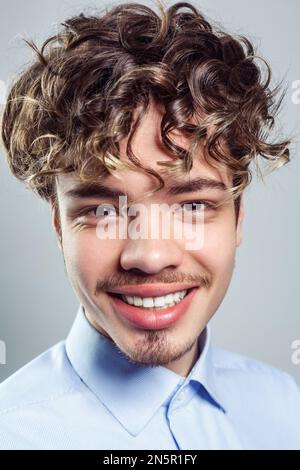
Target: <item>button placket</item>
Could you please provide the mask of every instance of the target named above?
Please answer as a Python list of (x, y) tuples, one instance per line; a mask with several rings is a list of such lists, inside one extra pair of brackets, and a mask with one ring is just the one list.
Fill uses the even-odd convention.
[(187, 393), (187, 389), (185, 388), (183, 389), (181, 389), (174, 398), (172, 403), (171, 410), (171, 411), (176, 409), (177, 407), (181, 405), (186, 397)]

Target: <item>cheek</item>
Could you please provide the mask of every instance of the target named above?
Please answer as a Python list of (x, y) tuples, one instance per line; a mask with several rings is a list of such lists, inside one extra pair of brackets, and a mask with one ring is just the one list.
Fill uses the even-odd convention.
[(207, 300), (207, 304), (206, 305), (208, 318), (210, 318), (216, 311), (223, 300), (231, 280), (235, 261), (235, 231), (227, 227), (220, 228), (211, 226), (206, 231), (203, 249), (198, 252), (195, 252), (194, 258), (199, 266), (203, 267), (212, 277), (212, 283)]
[(66, 265), (69, 274), (72, 279), (78, 281), (88, 287), (88, 286), (92, 287), (95, 285), (95, 281), (104, 277), (109, 274), (114, 266), (115, 257), (118, 251), (116, 246), (112, 246), (113, 242), (112, 240), (99, 240), (93, 231), (83, 231), (75, 234), (70, 234), (65, 239), (65, 244), (64, 249)]
[(204, 266), (212, 274), (215, 279), (219, 278), (227, 283), (228, 279), (230, 279), (234, 265), (235, 253), (235, 230), (233, 226), (229, 225), (222, 225), (212, 224), (205, 227), (203, 248), (197, 252), (195, 252), (195, 256), (198, 262)]

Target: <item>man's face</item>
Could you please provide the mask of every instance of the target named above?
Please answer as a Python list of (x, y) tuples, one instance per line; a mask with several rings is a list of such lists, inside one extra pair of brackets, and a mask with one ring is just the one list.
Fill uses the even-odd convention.
[[(223, 300), (233, 273), (236, 248), (241, 242), (242, 201), (237, 225), (233, 200), (215, 209), (204, 206), (203, 245), (197, 249), (188, 249), (184, 239), (156, 237), (130, 239), (117, 237), (110, 239), (98, 238), (96, 230), (99, 213), (91, 209), (102, 204), (118, 206), (119, 201), (103, 195), (86, 197), (76, 197), (66, 193), (78, 188), (80, 182), (74, 173), (57, 177), (57, 191), (60, 215), (60, 228), (56, 211), (52, 207), (52, 220), (56, 231), (61, 230), (62, 238), (61, 247), (69, 280), (83, 306), (88, 320), (103, 334), (112, 340), (128, 359), (142, 364), (165, 365), (182, 360), (195, 350), (198, 337)], [(153, 189), (153, 178), (141, 172), (127, 169), (119, 172), (120, 180), (111, 174), (100, 182), (108, 188), (126, 193), (129, 201), (138, 198), (144, 205), (149, 227), (157, 222), (150, 213), (151, 204), (164, 203), (170, 205), (196, 202), (220, 202), (226, 195), (220, 188), (206, 188), (189, 192), (168, 194), (165, 188), (146, 199), (141, 199), (146, 191)], [(185, 301), (186, 307), (174, 316), (171, 307), (169, 317), (164, 321), (162, 311), (137, 307), (132, 317), (139, 320), (130, 320), (131, 313), (119, 305), (123, 300), (117, 300), (112, 292), (126, 292), (136, 293), (150, 286), (154, 291), (145, 291), (144, 297), (155, 297), (157, 287), (165, 288), (164, 293), (178, 291), (191, 287), (190, 302)], [(160, 168), (156, 161), (171, 161), (160, 144), (160, 111), (152, 104), (138, 129), (132, 144), (133, 151), (145, 165), (159, 172)], [(206, 164), (199, 150), (199, 156), (195, 158), (190, 174), (172, 177), (172, 185), (192, 180), (198, 177), (209, 178), (230, 185), (230, 179), (226, 171), (218, 171)], [(128, 161), (125, 151), (125, 138), (120, 144), (121, 159)], [(182, 147), (185, 143), (183, 137), (177, 133), (174, 138)], [(108, 213), (116, 220), (119, 215)]]

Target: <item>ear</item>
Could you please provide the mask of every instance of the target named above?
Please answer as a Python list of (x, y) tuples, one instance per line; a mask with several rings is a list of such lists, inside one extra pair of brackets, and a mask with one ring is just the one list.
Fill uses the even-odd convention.
[(58, 238), (58, 244), (60, 251), (63, 251), (62, 244), (61, 228), (60, 219), (58, 211), (59, 211), (58, 204), (53, 201), (50, 202), (51, 219), (51, 223), (54, 230)]
[(244, 216), (244, 205), (243, 201), (244, 197), (244, 194), (242, 194), (240, 199), (240, 203), (238, 219), (236, 229), (236, 247), (239, 247), (242, 241), (242, 227)]

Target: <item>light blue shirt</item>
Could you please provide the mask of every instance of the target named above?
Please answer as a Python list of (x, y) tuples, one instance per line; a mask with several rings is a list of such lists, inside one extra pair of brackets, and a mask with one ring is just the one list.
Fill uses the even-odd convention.
[(139, 366), (129, 361), (111, 341), (100, 333), (87, 321), (81, 305), (66, 341), (58, 343), (23, 367), (0, 385), (0, 449), (144, 449), (148, 450), (243, 449), (300, 449), (300, 390), (290, 375), (256, 360), (222, 350), (211, 345), (209, 324), (198, 338), (203, 342), (200, 356), (188, 376), (184, 378), (164, 367)]

